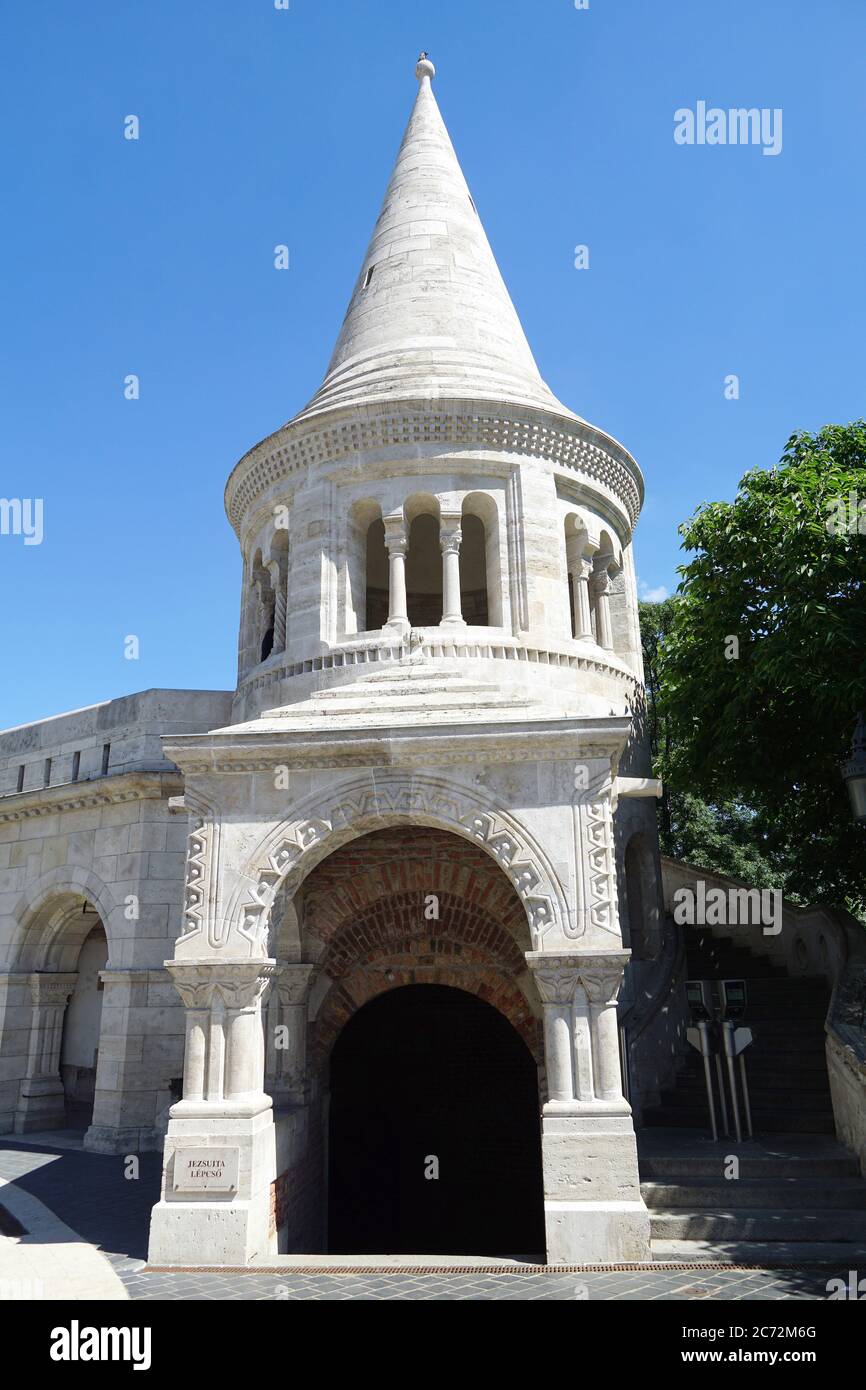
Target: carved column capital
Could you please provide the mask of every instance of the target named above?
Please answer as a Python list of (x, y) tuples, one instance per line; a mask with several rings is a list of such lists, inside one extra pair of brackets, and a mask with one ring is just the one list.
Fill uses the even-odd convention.
[(444, 526), (440, 528), (440, 548), (443, 554), (459, 554), (460, 547), (462, 542), (462, 528), (458, 525), (446, 527)]
[(534, 977), (542, 1002), (550, 1004), (568, 1004), (573, 999), (579, 976), (579, 957), (571, 954), (565, 955), (542, 952), (526, 952), (525, 957)]
[(191, 1009), (209, 1009), (216, 1001), (217, 994), (227, 1008), (237, 1010), (255, 1007), (272, 981), (277, 969), (276, 961), (227, 961), (216, 958), (206, 961), (165, 961), (165, 967), (169, 972), (185, 1006)]
[(591, 1004), (609, 1004), (615, 1002), (622, 980), (624, 968), (630, 957), (630, 951), (604, 953), (586, 953), (579, 966), (579, 977)]
[(384, 517), (383, 522), (385, 533), (384, 539), (386, 547), (391, 554), (400, 554), (405, 555), (408, 549), (408, 532), (405, 520), (402, 515)]
[(33, 1005), (41, 1008), (64, 1007), (75, 988), (78, 977), (77, 973), (35, 972), (29, 975), (29, 986)]
[(276, 966), (276, 987), (280, 1003), (285, 1006), (298, 1006), (306, 1003), (315, 967), (311, 964), (290, 963)]

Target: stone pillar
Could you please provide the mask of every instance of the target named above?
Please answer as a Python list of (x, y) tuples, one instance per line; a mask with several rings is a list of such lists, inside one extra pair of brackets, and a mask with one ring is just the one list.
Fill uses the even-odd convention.
[(274, 626), (274, 644), (273, 649), (275, 653), (284, 651), (286, 643), (287, 587), (285, 568), (279, 560), (274, 560), (267, 564), (275, 599)]
[(441, 623), (448, 626), (466, 626), (462, 613), (459, 561), (459, 556), (462, 534), (460, 525), (441, 528), (440, 534), (440, 546), (443, 557), (443, 611)]
[(542, 1146), (548, 1262), (552, 1264), (639, 1261), (650, 1259), (649, 1216), (640, 1193), (636, 1145), (630, 1109), (621, 1091), (615, 1001), (628, 951), (587, 951), (526, 953), (543, 1005), (549, 1095), (542, 1108)]
[(609, 572), (606, 568), (594, 570), (591, 581), (591, 591), (595, 600), (596, 622), (596, 639), (599, 646), (607, 650), (613, 650), (612, 627), (610, 613), (610, 602), (609, 598), (611, 583)]
[(77, 973), (40, 972), (31, 974), (29, 979), (32, 1014), (25, 1076), (21, 1083), (14, 1125), (15, 1133), (64, 1128), (66, 1123), (65, 1095), (60, 1072), (60, 1058), (65, 1010), (77, 980)]
[(409, 628), (406, 588), (405, 567), (405, 558), (408, 548), (408, 538), (402, 517), (398, 519), (386, 518), (384, 523), (385, 527), (385, 543), (389, 557), (389, 609), (387, 626), (404, 634)]
[(567, 959), (552, 955), (547, 958), (539, 953), (529, 960), (543, 1005), (545, 1053), (549, 1106), (570, 1105), (574, 1099), (572, 1048), (573, 1027), (572, 1022), (572, 1002), (577, 980), (577, 972)]
[[(275, 1253), (275, 1239), (270, 1227), (271, 1188), (276, 1176), (276, 1152), (271, 1099), (264, 1091), (264, 1053), (261, 1008), (277, 966), (273, 960), (225, 960), (216, 955), (211, 958), (165, 962), (187, 1010), (184, 1097), (172, 1107), (165, 1145), (161, 1199), (152, 1212), (149, 1258), (152, 1263), (182, 1265), (209, 1263), (245, 1265), (258, 1255)], [(202, 1182), (189, 1175), (199, 1173), (215, 1164), (220, 1170)]]
[(103, 988), (93, 1113), (91, 1123), (84, 1137), (84, 1149), (109, 1155), (161, 1150), (164, 1137), (158, 1126), (158, 1117), (168, 1099), (167, 1082), (182, 1070), (183, 1054), (179, 1034), (183, 1010), (171, 1008), (171, 982), (163, 970), (106, 968), (99, 973)]
[(623, 1102), (619, 1033), (617, 1014), (617, 998), (622, 979), (622, 966), (614, 955), (597, 970), (582, 971), (581, 980), (589, 1000), (594, 1090), (601, 1101)]
[(592, 570), (592, 561), (580, 558), (572, 572), (572, 578), (575, 613), (575, 640), (592, 640), (592, 631), (591, 610), (588, 581)]
[(306, 1065), (307, 1005), (314, 966), (309, 964), (285, 964), (279, 966), (268, 1009), (266, 1044), (266, 1088), (275, 1105), (304, 1105), (307, 1099)]

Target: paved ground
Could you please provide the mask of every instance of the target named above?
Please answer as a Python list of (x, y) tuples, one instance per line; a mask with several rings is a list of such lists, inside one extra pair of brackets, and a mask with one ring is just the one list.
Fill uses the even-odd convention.
[[(113, 1274), (103, 1283), (107, 1291), (117, 1280), (131, 1299), (298, 1300), (591, 1300), (826, 1300), (828, 1279), (848, 1276), (848, 1268), (746, 1269), (716, 1266), (557, 1270), (530, 1273), (514, 1270), (492, 1273), (468, 1266), (453, 1272), (402, 1269), (338, 1273), (310, 1256), (300, 1268), (297, 1259), (254, 1272), (149, 1272), (145, 1266), (149, 1212), (158, 1194), (160, 1156), (141, 1155), (136, 1173), (123, 1158), (85, 1154), (71, 1135), (63, 1147), (39, 1140), (34, 1146), (31, 1137), (0, 1140), (0, 1177), (13, 1187), (0, 1187), (0, 1202), (25, 1225), (38, 1214), (42, 1224), (26, 1238), (0, 1234), (0, 1270), (6, 1279), (12, 1269), (22, 1281), (32, 1278), (33, 1260), (38, 1257), (42, 1270), (57, 1252), (73, 1275), (69, 1244), (89, 1262), (77, 1272), (93, 1276), (103, 1256)], [(5, 1297), (31, 1297), (23, 1282), (23, 1293), (5, 1291)], [(97, 1296), (125, 1297), (122, 1290)], [(42, 1216), (34, 1202), (49, 1210)], [(51, 1212), (59, 1219), (51, 1230)]]

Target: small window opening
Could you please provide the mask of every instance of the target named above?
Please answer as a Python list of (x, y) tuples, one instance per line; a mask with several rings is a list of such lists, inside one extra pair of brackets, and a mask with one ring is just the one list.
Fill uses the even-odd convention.
[(19, 793), (23, 791), (25, 774), (25, 765), (20, 765), (18, 771), (17, 786), (17, 790)]
[(363, 285), (364, 289), (368, 288), (372, 279), (375, 269), (375, 265), (371, 265), (368, 269), (366, 273)]
[(106, 743), (103, 747), (102, 754), (101, 775), (107, 775), (109, 769), (110, 749), (110, 743)]
[(50, 783), (52, 764), (52, 760), (50, 757), (45, 759), (44, 766), (44, 772), (43, 785), (47, 787)]
[(76, 751), (73, 755), (71, 780), (74, 782), (79, 779), (81, 754), (80, 751)]

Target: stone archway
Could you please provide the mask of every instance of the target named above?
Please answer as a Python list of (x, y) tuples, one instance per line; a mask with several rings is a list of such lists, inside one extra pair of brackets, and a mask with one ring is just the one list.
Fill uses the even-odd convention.
[[(469, 999), (500, 1021), (529, 1078), (532, 1103), (515, 1125), (526, 1173), (540, 1164), (539, 1113), (544, 1084), (543, 1035), (539, 1003), (525, 961), (532, 942), (524, 905), (503, 871), (482, 848), (454, 834), (428, 827), (402, 826), (369, 832), (334, 851), (313, 869), (292, 901), (282, 905), (290, 920), (276, 929), (276, 946), (299, 947), (308, 965), (277, 961), (277, 984), (267, 1010), (266, 1041), (283, 1024), (293, 1039), (286, 1052), (271, 1051), (266, 1086), (277, 1108), (304, 1105), (308, 1121), (308, 1140), (278, 1187), (275, 1220), (286, 1219), (288, 1249), (309, 1250), (327, 1245), (327, 1156), (332, 1062), (351, 1023), (367, 1007), (407, 988), (432, 987), (436, 997)], [(520, 1200), (520, 1219), (512, 1222), (511, 1235), (536, 1244), (540, 1238), (527, 1214), (533, 1202)], [(302, 1035), (300, 1019), (307, 1020), (309, 999), (309, 1025)], [(453, 1254), (469, 1248), (458, 1239)], [(475, 1245), (483, 1234), (476, 1228)]]
[(375, 997), (354, 1014), (338, 1037), (330, 1058), (330, 1107), (328, 1137), (328, 1250), (332, 1253), (395, 1253), (542, 1257), (545, 1246), (540, 1126), (536, 1066), (530, 1051), (503, 1014), (474, 995), (449, 986), (409, 984)]
[(101, 973), (108, 961), (107, 922), (95, 904), (107, 903), (107, 894), (98, 879), (85, 886), (48, 874), (21, 904), (13, 969), (5, 978), (6, 1007), (3, 1031), (3, 1051), (20, 1058), (11, 1127), (18, 1133), (67, 1128), (71, 1121), (79, 1128), (86, 1127), (92, 1117), (101, 1029)]

